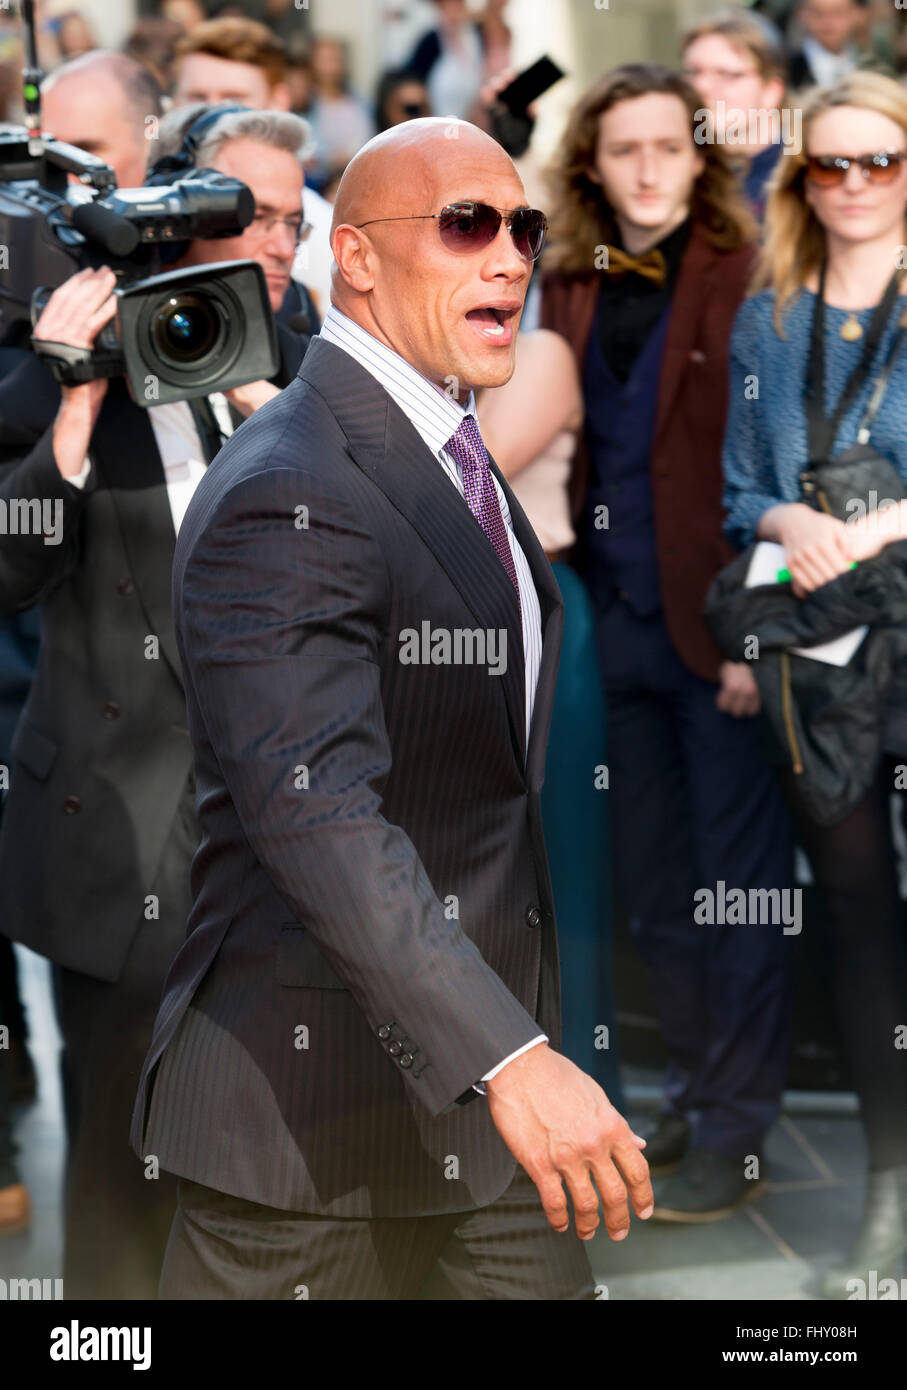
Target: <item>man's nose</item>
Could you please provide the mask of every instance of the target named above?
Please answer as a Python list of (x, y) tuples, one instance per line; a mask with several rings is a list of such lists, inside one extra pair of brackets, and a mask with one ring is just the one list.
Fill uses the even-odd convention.
[(658, 174), (656, 153), (652, 150), (644, 148), (639, 152), (637, 170), (639, 182), (646, 185), (656, 183)]
[(711, 74), (707, 73), (697, 74), (693, 84), (704, 105), (713, 109), (720, 90), (720, 81)]
[(527, 276), (531, 271), (533, 263), (525, 259), (518, 250), (506, 222), (502, 221), (499, 230), (490, 247), (493, 259), (493, 274), (506, 274), (512, 279), (519, 279)]
[(263, 244), (270, 252), (283, 258), (292, 258), (295, 253), (297, 243), (295, 231), (285, 223), (277, 221), (268, 234)]

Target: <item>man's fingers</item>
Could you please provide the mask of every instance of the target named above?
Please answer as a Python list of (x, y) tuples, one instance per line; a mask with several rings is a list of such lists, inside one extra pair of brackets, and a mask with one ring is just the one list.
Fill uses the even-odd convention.
[(601, 1198), (604, 1223), (610, 1238), (616, 1240), (624, 1239), (629, 1232), (630, 1224), (630, 1215), (627, 1203), (627, 1188), (621, 1175), (610, 1156), (596, 1162), (593, 1166), (593, 1176)]
[(116, 313), (117, 301), (115, 295), (110, 295), (108, 299), (89, 317), (87, 327), (89, 336), (93, 338)]
[[(599, 1198), (592, 1184), (588, 1171), (584, 1167), (576, 1166), (562, 1174), (567, 1182), (572, 1202), (577, 1235), (582, 1239), (590, 1239), (599, 1225)], [(625, 1224), (629, 1224), (628, 1217)]]
[(567, 1229), (569, 1223), (567, 1203), (560, 1176), (551, 1167), (544, 1173), (529, 1172), (536, 1185), (548, 1220), (552, 1227), (559, 1232)]
[(105, 267), (100, 269), (79, 272), (54, 292), (38, 319), (35, 332), (37, 336), (58, 341), (75, 341), (74, 335), (82, 338), (85, 332), (88, 319), (107, 302), (115, 285), (115, 277), (112, 271)]
[(631, 1205), (636, 1214), (645, 1220), (651, 1214), (654, 1204), (649, 1167), (643, 1155), (631, 1145), (624, 1143), (612, 1150), (612, 1160), (625, 1184)]

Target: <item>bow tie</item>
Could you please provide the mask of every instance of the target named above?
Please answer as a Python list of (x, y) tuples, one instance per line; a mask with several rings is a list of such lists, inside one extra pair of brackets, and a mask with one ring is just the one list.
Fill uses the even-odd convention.
[(608, 257), (608, 274), (618, 277), (634, 272), (658, 286), (664, 285), (667, 273), (665, 258), (660, 250), (652, 249), (640, 256), (633, 256), (618, 248), (610, 245), (607, 247)]

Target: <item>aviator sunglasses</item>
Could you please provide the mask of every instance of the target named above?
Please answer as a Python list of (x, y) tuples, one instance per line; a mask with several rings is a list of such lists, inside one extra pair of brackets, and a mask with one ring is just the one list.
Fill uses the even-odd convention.
[(455, 254), (468, 254), (487, 248), (498, 234), (502, 221), (506, 224), (518, 253), (526, 260), (537, 260), (543, 247), (548, 226), (544, 212), (533, 209), (500, 210), (484, 203), (467, 201), (446, 205), (439, 214), (419, 215), (374, 219), (358, 225), (364, 227), (376, 222), (388, 222), (402, 220), (437, 220), (442, 244)]
[(871, 184), (883, 185), (892, 183), (898, 175), (906, 152), (887, 150), (855, 157), (829, 155), (807, 157), (807, 175), (810, 181), (823, 189), (842, 185), (852, 164), (857, 165), (860, 169), (864, 180)]

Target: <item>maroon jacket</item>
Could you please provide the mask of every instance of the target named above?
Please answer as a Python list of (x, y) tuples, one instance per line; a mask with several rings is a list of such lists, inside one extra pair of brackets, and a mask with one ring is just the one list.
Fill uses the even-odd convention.
[[(757, 248), (751, 245), (735, 251), (716, 251), (696, 224), (680, 266), (672, 306), (660, 376), (651, 463), (656, 540), (665, 620), (675, 648), (686, 665), (701, 678), (717, 681), (722, 658), (701, 617), (705, 597), (712, 578), (736, 553), (723, 537), (722, 475), (721, 458), (729, 389), (729, 341), (732, 324), (752, 273)], [(541, 326), (560, 333), (572, 346), (581, 371), (593, 323), (601, 271), (578, 274), (549, 273), (543, 280)], [(581, 512), (589, 481), (589, 452), (581, 431), (573, 461), (569, 485), (571, 512), (575, 522)]]

